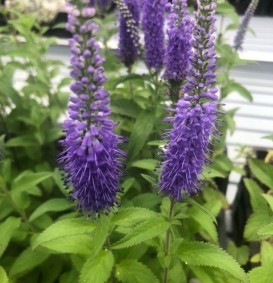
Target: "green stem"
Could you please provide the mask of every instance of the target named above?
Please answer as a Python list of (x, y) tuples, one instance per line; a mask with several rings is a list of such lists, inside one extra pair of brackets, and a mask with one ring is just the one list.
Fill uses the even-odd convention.
[[(169, 253), (171, 242), (171, 229), (169, 228), (166, 233), (166, 235), (164, 247), (164, 254), (166, 258), (169, 254)], [(169, 222), (173, 221), (172, 220), (175, 204), (175, 200), (171, 199), (170, 200), (170, 208), (168, 218)], [(167, 283), (168, 282), (169, 274), (169, 266), (165, 266), (164, 268), (163, 275), (163, 283)]]
[[(129, 95), (131, 100), (135, 99), (134, 98), (134, 92), (132, 82), (129, 78), (128, 84), (129, 82)], [(130, 66), (128, 69), (128, 75), (131, 75), (132, 73), (132, 69)]]

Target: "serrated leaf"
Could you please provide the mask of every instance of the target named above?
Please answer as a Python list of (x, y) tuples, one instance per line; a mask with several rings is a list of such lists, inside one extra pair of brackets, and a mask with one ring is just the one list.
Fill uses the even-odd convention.
[(250, 283), (268, 283), (269, 278), (273, 278), (273, 269), (268, 267), (255, 267), (257, 268), (253, 268), (248, 274), (248, 278), (249, 276)]
[(262, 194), (262, 197), (266, 200), (270, 207), (273, 212), (273, 196), (266, 194)]
[(155, 169), (158, 163), (158, 161), (154, 159), (143, 159), (145, 160), (140, 160), (136, 161), (131, 164), (132, 167), (136, 167), (142, 169), (144, 169), (152, 171)]
[(260, 283), (265, 283), (270, 282), (270, 279), (273, 278), (273, 271), (272, 267), (273, 261), (273, 249), (272, 245), (268, 242), (264, 241), (261, 245), (260, 257), (261, 263), (262, 266), (254, 268), (248, 273), (249, 278), (251, 283), (262, 282)]
[(273, 165), (267, 164), (266, 165), (263, 161), (255, 159), (251, 159), (250, 161), (249, 159), (249, 166), (251, 170), (251, 171), (258, 180), (271, 189), (273, 189)]
[(29, 248), (25, 250), (17, 257), (10, 270), (10, 276), (13, 277), (17, 277), (33, 269), (37, 266), (39, 265), (48, 258), (49, 254), (38, 250), (33, 251)]
[(268, 209), (261, 209), (250, 215), (245, 226), (244, 235), (245, 239), (249, 241), (255, 241), (259, 240), (257, 232), (264, 227), (269, 224), (273, 221), (273, 216), (266, 210)]
[(199, 230), (202, 230), (198, 232), (200, 232), (204, 238), (215, 243), (219, 242), (218, 241), (218, 236), (215, 224), (214, 223), (210, 216), (202, 210), (196, 207), (190, 207), (188, 211), (189, 216), (193, 219), (198, 223), (200, 227)]
[(2, 256), (8, 245), (12, 236), (14, 231), (20, 226), (21, 222), (22, 221), (18, 218), (12, 217), (8, 217), (2, 224), (1, 222), (0, 229), (1, 240), (0, 243), (0, 257)]
[(181, 260), (190, 266), (205, 266), (217, 268), (223, 270), (227, 272), (231, 275), (239, 279), (243, 282), (248, 282), (247, 277), (243, 270), (237, 262), (221, 248), (215, 245), (209, 243), (199, 242), (188, 242), (184, 241), (177, 250), (177, 254)]
[(60, 253), (66, 253), (85, 254), (89, 255), (92, 248), (91, 241), (91, 232), (93, 232), (96, 226), (91, 220), (87, 220), (80, 218), (73, 218), (59, 221), (55, 223), (50, 226), (37, 237), (33, 245), (34, 250), (37, 246), (42, 246)]
[(200, 281), (200, 283), (241, 283), (242, 281), (230, 276), (230, 275), (228, 272), (211, 267), (203, 267), (191, 266), (191, 269), (196, 276)]
[(260, 229), (258, 230), (257, 234), (260, 236), (265, 237), (269, 237), (273, 236), (273, 222), (269, 224), (265, 226), (264, 226)]
[(228, 240), (227, 251), (231, 256), (237, 260), (240, 265), (244, 265), (248, 262), (249, 256), (249, 247), (245, 245), (241, 246), (242, 247), (237, 247), (234, 242)]
[(271, 267), (273, 264), (273, 248), (272, 243), (265, 241), (264, 240), (261, 244), (261, 264), (262, 266), (266, 266)]
[(143, 110), (143, 112), (137, 117), (131, 136), (129, 140), (128, 149), (128, 154), (129, 160), (131, 160), (135, 158), (140, 152), (144, 146), (148, 138), (152, 131), (154, 126), (155, 116), (154, 112), (149, 110)]
[(93, 257), (93, 258), (99, 253), (105, 242), (108, 236), (108, 234), (110, 226), (110, 219), (108, 216), (102, 215), (96, 222), (96, 228), (94, 231), (92, 240), (92, 244), (91, 257)]
[(116, 271), (116, 275), (117, 279), (123, 283), (158, 283), (159, 281), (149, 268), (143, 264), (137, 261), (133, 260), (122, 260), (117, 266)]
[(217, 224), (217, 221), (213, 214), (203, 206), (198, 203), (191, 198), (187, 197), (185, 197), (185, 201), (201, 210), (202, 211), (209, 216), (214, 223)]
[(112, 223), (116, 225), (119, 225), (127, 227), (133, 226), (146, 219), (157, 216), (156, 215), (156, 213), (152, 211), (145, 208), (133, 207), (128, 208), (120, 209), (117, 214), (114, 215), (112, 219)]
[(53, 212), (64, 211), (72, 207), (72, 206), (71, 202), (67, 201), (66, 199), (60, 198), (58, 199), (51, 199), (45, 202), (34, 211), (31, 215), (29, 219), (29, 221), (33, 221), (34, 220), (40, 216), (48, 212)]
[(147, 220), (141, 223), (132, 229), (132, 231), (119, 241), (113, 244), (112, 247), (114, 249), (120, 249), (125, 248), (136, 245), (151, 239), (155, 237), (163, 234), (169, 229), (170, 225), (171, 224), (164, 219), (160, 217), (154, 217), (152, 218)]
[(114, 258), (112, 252), (108, 250), (105, 250), (100, 252), (97, 257), (89, 259), (86, 261), (82, 269), (80, 274), (80, 278), (79, 282), (82, 283), (103, 283), (107, 282), (108, 278), (110, 277), (111, 273), (114, 263)]
[(6, 273), (4, 269), (0, 266), (0, 282), (3, 283), (9, 283), (9, 280)]

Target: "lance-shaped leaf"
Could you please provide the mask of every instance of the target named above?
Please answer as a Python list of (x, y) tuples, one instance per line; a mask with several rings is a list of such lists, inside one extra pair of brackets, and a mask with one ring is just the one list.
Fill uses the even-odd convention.
[(123, 283), (158, 283), (159, 281), (149, 268), (143, 264), (135, 260), (122, 260), (117, 266), (116, 271), (116, 275), (119, 281)]
[(112, 252), (108, 250), (104, 250), (106, 251), (101, 251), (95, 258), (91, 257), (91, 258), (87, 260), (82, 269), (80, 275), (80, 283), (85, 283), (89, 282), (96, 283), (103, 283), (107, 282), (108, 278), (110, 277), (111, 273), (114, 263), (114, 258)]
[(37, 246), (42, 246), (57, 252), (63, 253), (84, 254), (89, 255), (91, 251), (92, 247), (92, 241), (91, 234), (96, 227), (95, 223), (87, 219), (77, 218), (67, 219), (55, 223), (50, 226), (37, 237), (33, 245), (34, 250)]
[(150, 219), (149, 219), (141, 223), (134, 228), (133, 227), (132, 231), (119, 241), (112, 245), (113, 250), (114, 249), (120, 249), (125, 248), (136, 245), (151, 239), (160, 235), (164, 235), (165, 232), (169, 229), (170, 225), (171, 224), (164, 219), (164, 218), (159, 217), (155, 217)]
[(188, 242), (184, 241), (180, 246), (177, 251), (179, 258), (189, 266), (205, 266), (217, 268), (223, 270), (227, 272), (231, 275), (237, 278), (243, 282), (248, 282), (248, 279), (242, 268), (240, 266), (234, 259), (234, 258), (229, 255), (222, 249), (215, 245), (209, 243), (199, 242)]

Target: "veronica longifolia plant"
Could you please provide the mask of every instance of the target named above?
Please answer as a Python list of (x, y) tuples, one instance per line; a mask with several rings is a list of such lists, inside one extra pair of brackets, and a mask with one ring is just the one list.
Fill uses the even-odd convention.
[(124, 63), (126, 67), (130, 68), (137, 58), (140, 53), (140, 47), (139, 40), (138, 29), (140, 14), (140, 9), (138, 0), (124, 0), (124, 3), (121, 3), (120, 7), (119, 20), (119, 48), (118, 53), (120, 60)]
[(149, 69), (153, 69), (159, 72), (163, 66), (165, 48), (164, 41), (164, 16), (165, 10), (166, 0), (156, 0), (152, 1), (148, 0), (145, 0), (143, 7), (142, 26), (144, 32), (145, 50), (145, 62), (148, 68)]
[(187, 73), (190, 55), (191, 49), (191, 44), (192, 32), (193, 24), (189, 16), (189, 12), (187, 10), (187, 0), (176, 0), (171, 4), (170, 2), (167, 7), (169, 9), (167, 34), (168, 36), (168, 43), (165, 56), (165, 68), (164, 79), (165, 79), (171, 82), (182, 83)]
[(65, 179), (68, 186), (72, 186), (71, 198), (76, 200), (78, 208), (91, 214), (103, 211), (109, 211), (117, 202), (117, 195), (120, 190), (119, 185), (119, 180), (122, 174), (120, 170), (122, 165), (118, 158), (124, 156), (123, 152), (119, 150), (118, 145), (122, 138), (113, 133), (115, 123), (108, 118), (111, 113), (109, 106), (109, 93), (105, 90), (103, 85), (106, 81), (103, 66), (104, 60), (99, 53), (99, 46), (94, 37), (99, 27), (90, 19), (95, 15), (95, 9), (89, 6), (89, 1), (83, 0), (73, 2), (67, 5), (68, 19), (67, 29), (73, 34), (73, 38), (69, 42), (72, 55), (71, 60), (72, 69), (71, 76), (75, 81), (71, 86), (71, 90), (74, 94), (70, 98), (69, 108), (68, 112), (69, 118), (64, 122), (63, 127), (66, 134), (65, 139), (60, 142), (63, 148), (63, 150), (58, 159), (65, 172)]
[(249, 23), (255, 12), (259, 3), (259, 0), (252, 0), (249, 5), (245, 13), (242, 21), (239, 27), (236, 35), (234, 41), (234, 48), (235, 50), (239, 50), (243, 47), (242, 46), (247, 29), (249, 25)]
[(195, 14), (196, 22), (192, 44), (193, 48), (187, 73), (186, 84), (183, 89), (185, 97), (178, 101), (175, 111), (175, 116), (166, 119), (173, 124), (172, 130), (168, 133), (169, 141), (165, 155), (160, 181), (160, 189), (175, 200), (181, 200), (183, 197), (183, 193), (190, 195), (197, 193), (200, 189), (200, 175), (206, 162), (210, 137), (215, 128), (214, 124), (216, 120), (217, 106), (216, 100), (217, 100), (216, 90), (214, 87), (215, 82), (216, 54), (214, 47), (214, 34), (215, 13), (216, 1), (203, 1), (202, 4), (198, 1), (198, 10)]

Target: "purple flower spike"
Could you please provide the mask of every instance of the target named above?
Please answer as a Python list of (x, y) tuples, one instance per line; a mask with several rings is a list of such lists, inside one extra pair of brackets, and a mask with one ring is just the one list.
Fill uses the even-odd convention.
[(167, 4), (170, 9), (170, 12), (168, 18), (168, 27), (167, 31), (168, 39), (168, 43), (166, 52), (165, 57), (165, 69), (164, 78), (169, 81), (176, 82), (182, 82), (185, 78), (187, 71), (191, 49), (191, 36), (193, 25), (191, 20), (188, 15), (187, 6), (187, 0), (173, 0), (172, 4)]
[(142, 26), (144, 32), (145, 52), (145, 62), (149, 70), (150, 69), (155, 69), (158, 73), (163, 66), (164, 56), (165, 51), (164, 40), (164, 16), (165, 10), (166, 0), (145, 0), (143, 7), (143, 11)]
[(99, 52), (99, 46), (94, 37), (98, 29), (97, 25), (89, 18), (95, 14), (95, 9), (89, 6), (88, 0), (81, 0), (81, 3), (74, 1), (75, 5), (67, 4), (68, 20), (67, 28), (75, 34), (69, 42), (72, 54), (71, 61), (72, 68), (71, 75), (75, 80), (70, 89), (74, 93), (70, 98), (68, 113), (69, 117), (64, 123), (63, 127), (66, 137), (60, 143), (64, 150), (58, 155), (58, 161), (65, 173), (65, 182), (68, 186), (72, 186), (71, 198), (76, 201), (80, 211), (87, 212), (91, 214), (97, 214), (101, 212), (107, 212), (118, 203), (119, 183), (122, 164), (119, 159), (125, 155), (118, 147), (118, 143), (124, 140), (120, 137), (115, 135), (113, 131), (116, 123), (108, 118), (111, 113), (109, 106), (110, 99), (109, 94), (103, 87), (106, 79), (102, 65), (104, 61)]
[(239, 27), (236, 35), (234, 41), (234, 48), (235, 50), (239, 50), (241, 49), (248, 26), (251, 19), (254, 14), (259, 3), (259, 0), (252, 0), (247, 9), (245, 13), (242, 21)]
[(216, 96), (217, 89), (214, 88), (215, 80), (215, 60), (214, 41), (213, 32), (214, 34), (215, 12), (216, 4), (215, 0), (203, 0), (202, 3), (198, 2), (198, 11), (195, 15), (197, 23), (194, 32), (193, 47), (192, 54), (190, 58), (190, 66), (188, 70), (187, 83), (184, 88), (185, 96), (176, 103), (175, 116), (165, 119), (173, 124), (172, 130), (166, 133), (169, 140), (162, 165), (162, 170), (160, 180), (159, 189), (175, 200), (181, 200), (185, 194), (191, 195), (197, 193), (200, 189), (200, 175), (207, 160), (208, 149), (210, 141), (210, 137), (213, 132), (217, 132), (215, 126), (217, 115), (217, 94)]
[[(134, 25), (138, 30), (140, 13), (139, 0), (124, 0), (124, 5), (126, 5), (129, 13), (128, 17), (125, 17), (124, 13), (120, 12), (119, 17), (119, 48), (118, 53), (119, 57), (126, 67), (130, 67), (134, 63), (138, 56), (140, 52), (138, 45), (134, 42), (134, 38), (132, 35), (132, 30), (130, 30), (130, 25)], [(129, 20), (131, 17), (134, 22), (133, 23)]]

